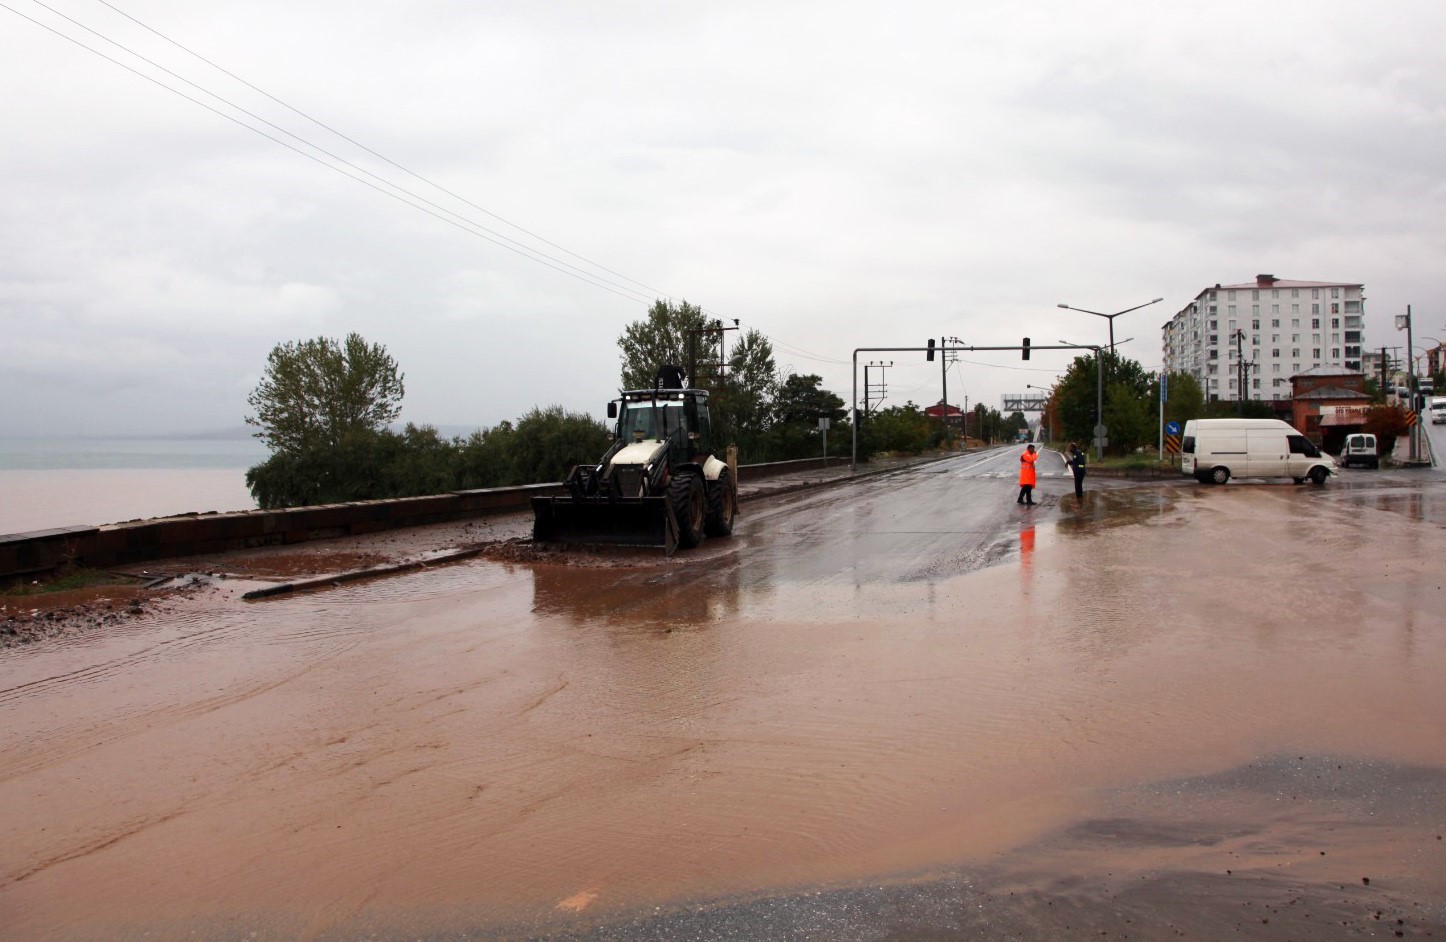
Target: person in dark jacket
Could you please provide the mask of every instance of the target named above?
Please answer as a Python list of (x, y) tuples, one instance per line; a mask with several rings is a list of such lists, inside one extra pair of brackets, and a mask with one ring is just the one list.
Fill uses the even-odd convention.
[(1087, 460), (1085, 454), (1076, 443), (1071, 442), (1068, 446), (1068, 456), (1065, 461), (1073, 473), (1075, 494), (1078, 500), (1083, 500), (1083, 482), (1085, 477)]

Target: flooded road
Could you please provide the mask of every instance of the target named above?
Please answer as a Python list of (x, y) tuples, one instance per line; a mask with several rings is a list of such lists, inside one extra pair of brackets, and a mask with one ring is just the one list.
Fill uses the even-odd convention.
[(114, 633), (0, 652), (0, 921), (5, 939), (226, 938), (680, 938), (1055, 938), (1086, 928), (1142, 938), (1270, 934), (1300, 925), (1446, 929), (1446, 578), (1446, 489), (1434, 473), (1395, 478), (1344, 475), (1324, 488), (1237, 482), (1222, 488), (1092, 481), (1081, 508), (1053, 454), (1041, 462), (1041, 507), (1016, 507), (1014, 451), (964, 457), (746, 508), (735, 535), (673, 558), (613, 557), (590, 564), (470, 562), (306, 596), (250, 604), (202, 601)]

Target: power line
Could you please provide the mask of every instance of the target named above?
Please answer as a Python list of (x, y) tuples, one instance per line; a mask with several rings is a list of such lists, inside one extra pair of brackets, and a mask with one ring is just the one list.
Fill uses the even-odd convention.
[(646, 289), (653, 294), (671, 298), (667, 293), (608, 268), (524, 228), (477, 204), (404, 166), (259, 87), (127, 13), (106, 0), (98, 0), (100, 3), (197, 59), (294, 113), (403, 172), (474, 209), (515, 229), (544, 244), (582, 261), (595, 268)]
[[(320, 159), (148, 75), (2, 3), (0, 5), (63, 38), (161, 87), (327, 167), (422, 211), (529, 259), (580, 279), (631, 300), (647, 301), (641, 293), (544, 253), (484, 226), (388, 180), (335, 154), (215, 93), (38, 0), (31, 0), (36, 4), (178, 80), (336, 161), (461, 222), (457, 223)], [(557, 266), (573, 270), (568, 272)]]

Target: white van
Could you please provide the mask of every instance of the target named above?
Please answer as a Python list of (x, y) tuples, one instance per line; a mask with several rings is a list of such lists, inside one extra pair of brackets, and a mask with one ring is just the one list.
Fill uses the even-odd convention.
[(1347, 435), (1340, 452), (1339, 462), (1342, 467), (1350, 467), (1354, 464), (1361, 464), (1371, 468), (1379, 468), (1379, 460), (1376, 436), (1370, 433), (1354, 433)]
[(1335, 461), (1327, 456), (1289, 424), (1277, 419), (1198, 419), (1185, 422), (1182, 443), (1182, 471), (1203, 483), (1224, 484), (1232, 477), (1290, 477), (1300, 484), (1307, 479), (1322, 485), (1335, 468)]
[(1436, 397), (1432, 399), (1430, 406), (1431, 422), (1434, 424), (1446, 424), (1446, 397)]

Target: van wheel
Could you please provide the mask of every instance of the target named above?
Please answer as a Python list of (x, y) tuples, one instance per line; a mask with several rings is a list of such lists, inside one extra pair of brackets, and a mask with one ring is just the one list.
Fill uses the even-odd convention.
[(1224, 467), (1218, 466), (1211, 470), (1209, 479), (1212, 484), (1223, 485), (1227, 483), (1230, 477), (1230, 473), (1228, 469)]
[(1320, 465), (1311, 469), (1309, 476), (1313, 484), (1320, 485), (1324, 485), (1329, 475), (1328, 470)]

